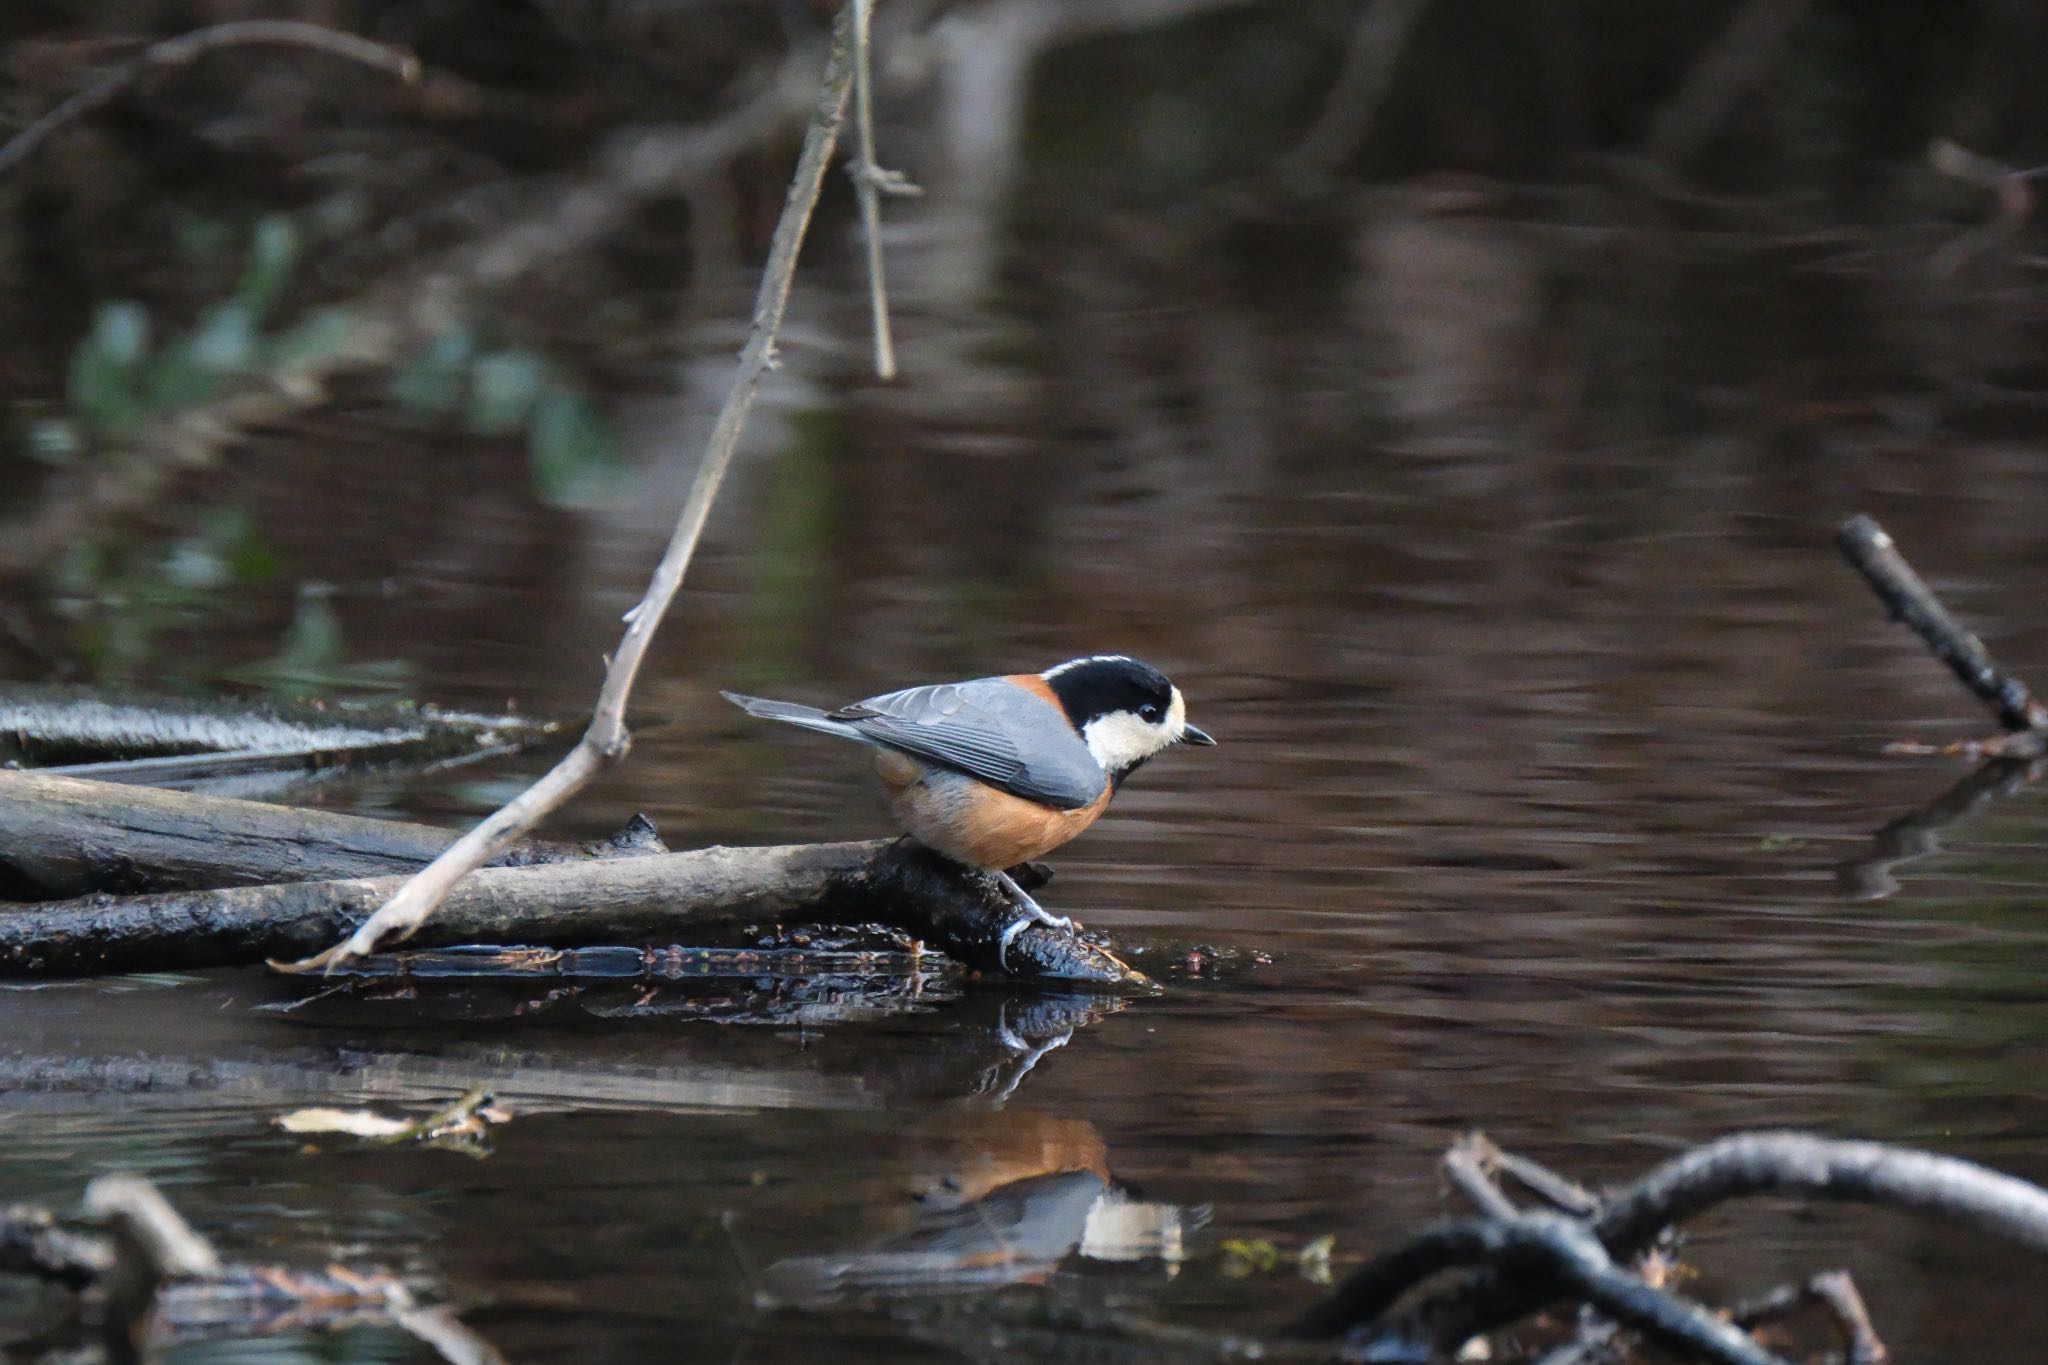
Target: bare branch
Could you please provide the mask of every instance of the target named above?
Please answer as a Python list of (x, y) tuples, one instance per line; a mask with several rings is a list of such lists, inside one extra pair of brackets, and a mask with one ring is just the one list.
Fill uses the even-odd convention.
[[(1724, 1321), (1715, 1321), (1735, 1338), (1686, 1337), (1698, 1307), (1617, 1268), (1655, 1245), (1664, 1232), (1730, 1199), (1765, 1194), (1887, 1205), (1930, 1213), (2035, 1250), (2048, 1253), (2048, 1191), (1961, 1160), (1877, 1143), (1834, 1140), (1789, 1132), (1740, 1133), (1692, 1150), (1660, 1166), (1604, 1202), (1587, 1217), (1525, 1212), (1511, 1219), (1439, 1225), (1367, 1262), (1293, 1325), (1291, 1334), (1316, 1338), (1352, 1332), (1354, 1347), (1417, 1343), (1448, 1353), (1461, 1343), (1566, 1300), (1592, 1305), (1621, 1323), (1718, 1361), (1774, 1359)], [(1473, 1273), (1390, 1314), (1395, 1301), (1440, 1272), (1463, 1267)], [(1837, 1292), (1828, 1301), (1850, 1334), (1853, 1349), (1868, 1353), (1876, 1335), (1855, 1326), (1855, 1308)], [(1598, 1261), (1558, 1228), (1576, 1230), (1602, 1251)]]
[(1485, 1218), (1510, 1219), (1519, 1216), (1520, 1210), (1501, 1189), (1492, 1176), (1492, 1158), (1498, 1155), (1498, 1149), (1482, 1134), (1476, 1132), (1462, 1136), (1453, 1143), (1441, 1160), (1440, 1167), (1448, 1180)]
[(1592, 1226), (1602, 1242), (1617, 1256), (1627, 1256), (1648, 1246), (1662, 1228), (1687, 1221), (1728, 1200), (1761, 1194), (1785, 1194), (1825, 1200), (1889, 1205), (1932, 1214), (2037, 1251), (2048, 1252), (2048, 1190), (1958, 1159), (1872, 1142), (1831, 1140), (1792, 1132), (1760, 1132), (1731, 1135), (1675, 1158), (1612, 1197)]
[(150, 73), (188, 65), (206, 54), (238, 46), (277, 46), (302, 48), (383, 70), (406, 84), (416, 84), (422, 72), (417, 58), (410, 52), (319, 25), (285, 20), (245, 20), (206, 27), (151, 45), (127, 65), (60, 103), (0, 147), (0, 177), (12, 172), (61, 128), (105, 107)]
[(853, 6), (838, 17), (824, 84), (771, 245), (746, 344), (672, 538), (640, 602), (628, 614), (628, 627), (609, 664), (590, 726), (575, 748), (530, 788), (465, 835), (413, 879), (342, 944), (300, 966), (331, 966), (362, 957), (388, 938), (404, 938), (420, 925), (463, 876), (478, 868), (560, 806), (626, 752), (631, 740), (624, 723), (625, 707), (649, 645), (689, 566), (762, 378), (775, 362), (775, 343), (790, 292), (797, 258), (844, 120), (853, 71)]
[(1999, 667), (1979, 640), (1954, 619), (1898, 550), (1891, 536), (1871, 517), (1859, 515), (1846, 521), (1837, 531), (1837, 548), (1885, 603), (1893, 618), (1909, 626), (1953, 673), (1996, 717), (2005, 730), (2016, 733), (2048, 728), (2048, 710), (2035, 700), (2025, 684)]

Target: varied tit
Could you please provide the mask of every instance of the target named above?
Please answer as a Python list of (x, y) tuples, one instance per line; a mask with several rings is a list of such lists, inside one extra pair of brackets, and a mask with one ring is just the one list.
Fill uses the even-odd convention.
[(957, 862), (993, 873), (1024, 913), (1002, 933), (1002, 957), (1016, 934), (1033, 921), (1070, 930), (1072, 921), (1045, 912), (1005, 871), (1067, 843), (1096, 821), (1123, 780), (1151, 757), (1176, 744), (1214, 745), (1211, 736), (1187, 722), (1183, 695), (1163, 674), (1146, 664), (1118, 654), (1073, 659), (1038, 674), (1018, 674), (909, 688), (846, 705), (833, 711), (725, 692), (723, 696), (754, 716), (781, 721), (871, 745), (877, 774), (895, 819), (919, 842)]

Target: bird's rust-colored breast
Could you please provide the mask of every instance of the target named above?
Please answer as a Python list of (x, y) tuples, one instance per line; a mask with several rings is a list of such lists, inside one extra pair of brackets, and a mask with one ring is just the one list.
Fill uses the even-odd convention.
[(1101, 815), (1110, 800), (1111, 788), (1108, 783), (1094, 802), (1076, 809), (1061, 811), (976, 783), (972, 797), (965, 804), (964, 817), (947, 833), (961, 851), (952, 855), (986, 868), (1006, 868), (1043, 856), (1079, 835)]
[(1106, 782), (1094, 802), (1065, 811), (1007, 793), (964, 775), (932, 767), (905, 754), (878, 749), (873, 763), (891, 810), (906, 830), (924, 844), (956, 860), (984, 868), (1005, 868), (1043, 856), (1079, 835), (1104, 813), (1114, 788)]

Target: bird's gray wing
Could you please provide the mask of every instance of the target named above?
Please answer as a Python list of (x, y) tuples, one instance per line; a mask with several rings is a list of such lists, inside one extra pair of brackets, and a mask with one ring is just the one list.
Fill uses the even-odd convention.
[(1100, 795), (1107, 778), (1058, 706), (1000, 677), (924, 686), (869, 698), (828, 714), (830, 719), (846, 724), (871, 741), (972, 777), (1021, 797), (1065, 810), (1087, 805)]

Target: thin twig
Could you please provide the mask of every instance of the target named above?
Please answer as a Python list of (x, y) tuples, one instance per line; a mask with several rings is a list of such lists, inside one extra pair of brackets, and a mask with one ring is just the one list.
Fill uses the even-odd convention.
[(870, 50), (870, 32), (874, 0), (851, 0), (854, 25), (854, 99), (856, 115), (856, 153), (848, 169), (854, 179), (865, 236), (877, 378), (893, 381), (898, 371), (887, 296), (881, 228), (881, 194), (913, 195), (921, 192), (900, 174), (882, 169), (876, 161)]
[(1821, 1306), (1835, 1324), (1844, 1342), (1848, 1365), (1885, 1365), (1890, 1353), (1878, 1337), (1859, 1290), (1846, 1270), (1823, 1271), (1799, 1283), (1781, 1286), (1755, 1299), (1739, 1304), (1729, 1311), (1730, 1320), (1746, 1329), (1790, 1318), (1809, 1306)]
[(1858, 515), (1845, 522), (1837, 532), (1837, 548), (1886, 604), (1893, 618), (1909, 626), (1950, 670), (1995, 716), (2006, 731), (2016, 733), (2048, 728), (2048, 709), (2035, 700), (2025, 684), (2003, 670), (1974, 635), (1960, 626), (1898, 550), (1891, 536), (1871, 516)]
[(574, 749), (538, 781), (451, 846), (341, 944), (301, 965), (327, 968), (363, 957), (388, 937), (404, 938), (420, 925), (462, 877), (478, 868), (560, 806), (628, 750), (631, 739), (624, 722), (625, 707), (648, 647), (690, 564), (763, 375), (775, 364), (775, 343), (791, 288), (798, 255), (845, 117), (853, 71), (853, 9), (850, 5), (837, 19), (824, 84), (771, 245), (746, 344), (672, 538), (640, 602), (627, 615), (628, 626), (607, 670), (590, 726)]
[(1599, 1198), (1577, 1182), (1530, 1159), (1495, 1147), (1494, 1162), (1499, 1171), (1560, 1212), (1582, 1217), (1589, 1216), (1600, 1208)]
[(141, 1177), (121, 1174), (98, 1177), (88, 1186), (84, 1202), (87, 1213), (132, 1237), (159, 1273), (176, 1276), (217, 1277), (221, 1272), (221, 1261), (211, 1245), (184, 1220), (151, 1182)]
[(1682, 169), (1718, 137), (1727, 122), (1766, 79), (1787, 48), (1792, 35), (1812, 7), (1812, 0), (1748, 0), (1688, 73), (1678, 90), (1656, 111), (1642, 150), (1649, 163), (1672, 174)]
[(1281, 162), (1280, 176), (1304, 189), (1314, 189), (1363, 145), (1373, 121), (1393, 87), (1399, 57), (1430, 0), (1371, 0), (1355, 27), (1340, 75), (1316, 122)]
[(0, 147), (0, 177), (12, 172), (59, 129), (108, 105), (149, 73), (186, 65), (209, 53), (240, 46), (280, 46), (304, 48), (385, 71), (407, 84), (416, 84), (422, 71), (418, 59), (408, 51), (318, 25), (286, 20), (245, 20), (206, 27), (151, 45), (125, 66), (65, 100)]
[(1520, 1210), (1495, 1181), (1490, 1171), (1498, 1151), (1483, 1134), (1474, 1132), (1457, 1138), (1441, 1159), (1440, 1166), (1447, 1180), (1484, 1216), (1496, 1219), (1511, 1219), (1519, 1215)]

